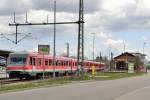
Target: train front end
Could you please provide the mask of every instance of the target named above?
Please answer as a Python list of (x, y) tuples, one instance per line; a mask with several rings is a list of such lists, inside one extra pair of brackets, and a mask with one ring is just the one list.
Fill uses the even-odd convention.
[(11, 53), (8, 58), (7, 63), (7, 71), (9, 75), (10, 78), (22, 78), (24, 74), (25, 75), (26, 74), (25, 69), (26, 67), (28, 54), (26, 53)]

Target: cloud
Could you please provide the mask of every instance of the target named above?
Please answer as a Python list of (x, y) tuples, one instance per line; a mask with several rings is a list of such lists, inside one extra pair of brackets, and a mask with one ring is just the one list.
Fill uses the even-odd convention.
[[(53, 11), (54, 1), (55, 0), (10, 0), (12, 1), (8, 0), (1, 0), (0, 9), (0, 15), (9, 15), (13, 13), (14, 12), (18, 13), (16, 14), (21, 14), (32, 9), (37, 10), (42, 10), (51, 11), (51, 12)], [(56, 0), (57, 4), (57, 12), (65, 12), (63, 11), (70, 13), (76, 13), (80, 10), (78, 10), (79, 6), (79, 0)], [(97, 7), (99, 6), (94, 6), (99, 4), (99, 0), (95, 0), (91, 1), (92, 0), (86, 0), (85, 2), (84, 0), (86, 13), (89, 13), (94, 11), (98, 9)]]
[[(85, 4), (85, 38), (86, 36), (85, 43), (85, 52), (87, 55), (91, 55), (92, 49), (88, 47), (92, 47), (92, 38), (89, 34), (94, 32), (97, 33), (96, 38), (98, 38), (95, 51), (99, 52), (101, 48), (105, 52), (110, 45), (114, 51), (120, 52), (122, 49), (123, 40), (126, 40), (127, 50), (134, 50), (136, 44), (134, 44), (132, 40), (133, 40), (138, 39), (133, 36), (137, 34), (135, 32), (131, 36), (132, 30), (140, 31), (143, 30), (149, 31), (150, 23), (149, 18), (150, 20), (150, 11), (149, 13), (150, 7), (149, 5), (150, 1), (148, 0), (93, 0), (84, 0)], [(25, 23), (25, 12), (28, 11), (28, 22), (46, 22), (47, 15), (49, 15), (49, 22), (53, 22), (53, 0), (1, 0), (0, 7), (0, 21), (1, 19), (0, 28), (0, 33), (10, 34), (15, 32), (15, 27), (9, 27), (7, 23), (13, 22), (13, 18), (12, 13), (15, 11), (17, 15), (15, 21)], [(10, 47), (15, 49), (16, 48), (19, 50), (28, 49), (33, 50), (33, 48), (37, 48), (37, 44), (42, 43), (47, 43), (52, 44), (53, 40), (53, 25), (51, 26), (37, 26), (19, 27), (19, 32), (27, 34), (28, 33), (32, 33), (30, 37), (27, 38), (19, 44), (15, 46), (9, 42), (4, 40), (5, 39), (0, 39), (1, 45), (3, 44), (7, 45), (7, 44), (11, 45)], [(57, 0), (57, 21), (78, 21), (78, 6), (79, 0)], [(74, 45), (77, 45), (78, 25), (57, 25), (57, 33), (59, 49), (61, 49), (64, 42), (69, 41)], [(131, 35), (129, 38), (133, 38), (130, 42), (129, 39), (124, 39), (123, 35), (116, 37), (116, 33), (125, 33)], [(148, 40), (146, 35), (141, 35), (141, 40)], [(71, 54), (75, 54), (77, 50), (74, 50), (77, 48), (72, 47), (73, 52), (75, 52)], [(5, 48), (8, 49), (8, 47), (1, 46), (1, 48)], [(19, 38), (23, 36), (24, 35), (19, 35)], [(33, 41), (30, 43), (27, 41)], [(11, 38), (14, 39), (14, 36)], [(21, 45), (25, 45), (24, 47)]]

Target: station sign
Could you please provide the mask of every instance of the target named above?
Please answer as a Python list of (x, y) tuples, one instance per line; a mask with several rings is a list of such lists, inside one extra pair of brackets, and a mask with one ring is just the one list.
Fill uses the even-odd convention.
[(41, 54), (49, 54), (50, 52), (50, 46), (48, 45), (38, 45), (38, 53)]

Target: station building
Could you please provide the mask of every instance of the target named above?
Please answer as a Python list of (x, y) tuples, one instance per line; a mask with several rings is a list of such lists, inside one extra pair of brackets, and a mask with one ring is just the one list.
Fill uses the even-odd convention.
[(7, 62), (7, 59), (9, 55), (12, 51), (0, 50), (0, 66), (5, 66)]
[(137, 53), (132, 53), (126, 52), (124, 53), (123, 53), (115, 57), (114, 57), (113, 61), (114, 59), (114, 66), (116, 70), (128, 70), (129, 64), (131, 63), (135, 64), (135, 61), (137, 57), (140, 59), (140, 66), (141, 68), (144, 67), (145, 56), (147, 56), (145, 54)]

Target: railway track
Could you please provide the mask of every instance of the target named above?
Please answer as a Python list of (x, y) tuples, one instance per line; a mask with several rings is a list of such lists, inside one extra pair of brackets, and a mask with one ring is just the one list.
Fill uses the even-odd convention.
[[(0, 85), (7, 85), (11, 84), (9, 85), (14, 84), (19, 84), (33, 82), (37, 82), (41, 80), (43, 79), (34, 79), (36, 78), (32, 79), (24, 79), (20, 80), (19, 78), (12, 79), (8, 78), (0, 78)], [(48, 78), (50, 77), (45, 77), (45, 79), (44, 80), (50, 79)]]
[(1, 85), (4, 85), (15, 84), (28, 83), (28, 82), (37, 81), (34, 79), (30, 80), (32, 79), (28, 80), (30, 79), (22, 79), (24, 80), (16, 79), (1, 79), (0, 82)]

